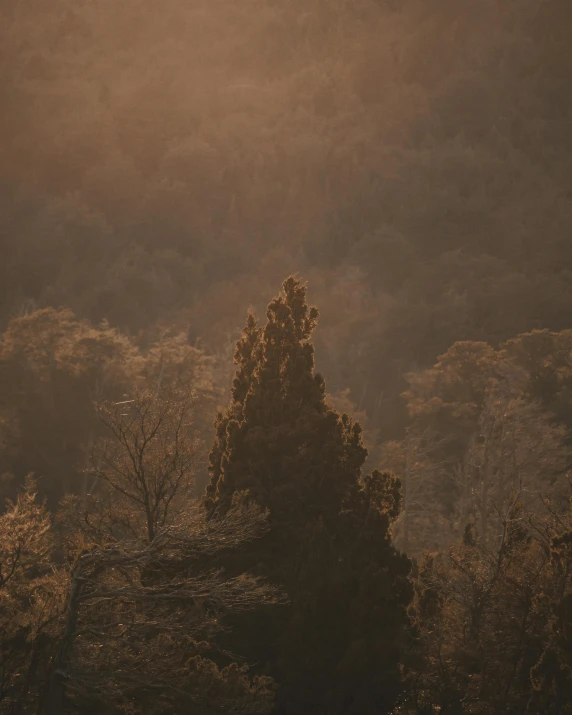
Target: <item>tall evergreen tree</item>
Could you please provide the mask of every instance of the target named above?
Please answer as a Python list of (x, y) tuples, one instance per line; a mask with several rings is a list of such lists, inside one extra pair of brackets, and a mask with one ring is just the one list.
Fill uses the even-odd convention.
[[(406, 624), (406, 608), (412, 594), (408, 578), (409, 560), (394, 549), (391, 540), (391, 524), (399, 512), (399, 482), (388, 473), (375, 472), (364, 478), (362, 468), (367, 455), (359, 424), (332, 409), (326, 402), (324, 379), (314, 371), (314, 349), (310, 339), (317, 323), (318, 310), (307, 305), (305, 285), (292, 276), (283, 283), (283, 292), (268, 305), (266, 326), (260, 328), (251, 314), (235, 351), (237, 367), (230, 408), (217, 418), (215, 440), (210, 458), (210, 480), (204, 505), (211, 518), (222, 518), (236, 499), (252, 500), (268, 510), (271, 528), (267, 537), (258, 544), (258, 550), (244, 555), (258, 570), (286, 587), (291, 603), (283, 619), (273, 628), (265, 628), (266, 636), (256, 654), (282, 684), (277, 707), (279, 713), (389, 713), (399, 693), (399, 651)], [(251, 648), (261, 635), (239, 629)]]

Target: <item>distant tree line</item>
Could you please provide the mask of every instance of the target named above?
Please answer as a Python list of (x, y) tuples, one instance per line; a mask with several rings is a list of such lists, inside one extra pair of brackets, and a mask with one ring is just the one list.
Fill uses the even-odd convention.
[(64, 306), (96, 326), (105, 318), (111, 326), (136, 337), (172, 324), (217, 354), (238, 337), (243, 302), (263, 311), (267, 297), (287, 271), (302, 271), (323, 311), (316, 348), (333, 392), (350, 388), (352, 400), (387, 437), (400, 438), (408, 418), (400, 396), (406, 372), (428, 367), (457, 340), (488, 341), (494, 345), (534, 329), (562, 330), (571, 327), (571, 164), (572, 68), (569, 41), (572, 18), (569, 0), (469, 0), (460, 4), (447, 0), (355, 0), (339, 4), (324, 0), (253, 0), (245, 7), (232, 2), (165, 0), (159, 10), (152, 0), (99, 1), (97, 5), (4, 0), (0, 9), (0, 41), (5, 50), (0, 85), (0, 132), (0, 325), (33, 309)]

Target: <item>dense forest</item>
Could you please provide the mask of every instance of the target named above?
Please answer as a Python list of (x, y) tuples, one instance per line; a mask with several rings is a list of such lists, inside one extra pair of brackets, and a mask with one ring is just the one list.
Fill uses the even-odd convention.
[(0, 713), (323, 715), (572, 714), (572, 4), (567, 0), (247, 0), (165, 0), (159, 4), (144, 0), (2, 0), (0, 15)]

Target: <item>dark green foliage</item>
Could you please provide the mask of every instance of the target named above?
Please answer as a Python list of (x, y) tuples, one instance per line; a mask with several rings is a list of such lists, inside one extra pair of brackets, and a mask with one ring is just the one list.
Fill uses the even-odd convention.
[[(389, 712), (400, 690), (399, 659), (407, 619), (405, 609), (410, 597), (408, 558), (398, 555), (391, 542), (391, 524), (399, 512), (399, 482), (390, 474), (377, 471), (363, 478), (361, 471), (367, 453), (362, 442), (360, 426), (347, 415), (340, 415), (326, 404), (324, 379), (314, 372), (314, 351), (310, 339), (317, 320), (317, 310), (307, 306), (305, 287), (293, 277), (283, 283), (283, 293), (269, 304), (265, 328), (259, 329), (250, 315), (234, 357), (238, 366), (230, 408), (217, 418), (215, 440), (210, 461), (211, 478), (204, 505), (212, 519), (222, 519), (235, 499), (252, 500), (268, 510), (271, 529), (258, 552), (245, 554), (261, 571), (286, 587), (292, 603), (280, 622), (273, 623), (272, 637), (280, 642), (274, 660), (266, 664), (282, 683), (277, 711), (287, 713), (321, 712), (366, 714)], [(259, 637), (243, 625), (245, 641), (251, 645)]]
[(233, 387), (233, 401), (226, 416), (217, 421), (217, 435), (210, 462), (212, 477), (207, 492), (207, 510), (224, 514), (231, 504), (234, 493), (248, 490), (250, 497), (269, 510), (273, 521), (286, 524), (294, 531), (310, 519), (320, 516), (327, 520), (338, 514), (344, 503), (356, 489), (365, 454), (360, 436), (361, 428), (346, 415), (341, 417), (326, 405), (324, 380), (314, 373), (314, 350), (309, 340), (317, 319), (317, 309), (309, 309), (305, 301), (305, 288), (291, 277), (284, 284), (284, 294), (270, 303), (267, 313), (268, 322), (262, 331), (257, 331), (251, 315), (236, 351), (238, 370)]

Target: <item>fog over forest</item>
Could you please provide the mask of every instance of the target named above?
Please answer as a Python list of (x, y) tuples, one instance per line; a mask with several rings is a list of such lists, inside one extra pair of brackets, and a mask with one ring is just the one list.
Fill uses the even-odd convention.
[(0, 714), (317, 715), (566, 715), (572, 712), (572, 5), (566, 0), (0, 0)]

